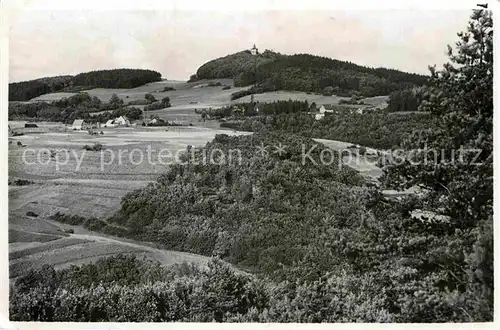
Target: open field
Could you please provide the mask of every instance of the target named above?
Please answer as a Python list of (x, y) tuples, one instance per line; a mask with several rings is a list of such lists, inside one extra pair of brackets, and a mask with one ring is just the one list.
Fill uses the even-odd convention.
[[(57, 223), (50, 220), (36, 219), (39, 221), (58, 228), (59, 235), (43, 235), (36, 232), (37, 228), (24, 227), (24, 231), (12, 229), (9, 230), (9, 270), (10, 278), (14, 278), (20, 275), (29, 267), (39, 267), (44, 264), (50, 264), (57, 269), (96, 261), (98, 258), (120, 254), (127, 254), (132, 253), (149, 259), (158, 261), (165, 265), (187, 262), (193, 262), (203, 267), (207, 265), (210, 258), (189, 253), (164, 250), (153, 247), (148, 243), (136, 242), (131, 240), (112, 237), (90, 231), (78, 226)], [(71, 229), (75, 232), (71, 234), (63, 233), (67, 229)], [(16, 224), (10, 226), (19, 226), (17, 220)]]
[(22, 230), (19, 230), (12, 228), (10, 229), (9, 230), (9, 243), (12, 242), (47, 242), (59, 239), (59, 236), (42, 234), (35, 233)]
[(89, 242), (85, 240), (73, 238), (69, 238), (65, 239), (63, 238), (43, 244), (32, 247), (28, 247), (24, 249), (20, 250), (16, 250), (12, 251), (9, 248), (9, 259), (12, 260), (21, 258), (27, 256), (52, 250), (66, 247), (79, 244)]
[[(42, 132), (36, 133), (26, 132), (24, 136), (9, 137), (9, 180), (21, 179), (32, 180), (32, 184), (21, 186), (9, 185), (9, 232), (10, 278), (16, 277), (29, 266), (39, 266), (45, 262), (58, 268), (95, 261), (101, 257), (124, 253), (134, 253), (168, 264), (187, 261), (206, 264), (209, 258), (192, 254), (158, 249), (140, 243), (109, 237), (88, 231), (76, 226), (68, 226), (47, 219), (57, 212), (82, 216), (105, 218), (115, 213), (119, 209), (122, 196), (133, 190), (143, 188), (165, 170), (169, 162), (174, 162), (176, 153), (185, 151), (188, 145), (201, 146), (214, 138), (216, 134), (249, 134), (199, 127), (143, 127), (103, 129), (105, 135), (93, 136), (84, 131), (64, 130), (64, 125), (53, 123), (44, 123), (39, 125)], [(100, 142), (106, 148), (102, 152), (84, 150), (83, 145), (91, 145)], [(165, 159), (160, 157), (160, 150), (168, 150), (173, 156)], [(24, 122), (10, 122), (11, 127), (23, 127)], [(34, 212), (38, 217), (27, 217), (26, 212)], [(21, 141), (26, 147), (17, 147), (17, 141)], [(74, 230), (74, 234), (64, 233), (69, 228)], [(144, 155), (141, 162), (139, 154)]]
[[(230, 131), (195, 127), (167, 127), (147, 128), (146, 127), (103, 129), (105, 135), (91, 136), (85, 132), (69, 131), (62, 133), (29, 134), (10, 138), (13, 142), (9, 147), (9, 179), (21, 178), (32, 180), (34, 184), (26, 186), (12, 186), (9, 192), (10, 214), (24, 215), (28, 210), (44, 216), (58, 212), (100, 217), (112, 215), (119, 206), (121, 198), (128, 192), (145, 186), (166, 170), (167, 165), (176, 161), (175, 157), (185, 150), (188, 145), (201, 146), (210, 141), (219, 133), (232, 134), (243, 134)], [(97, 142), (101, 143), (105, 149), (101, 151), (85, 151), (83, 145), (91, 145)], [(16, 141), (21, 141), (26, 147), (18, 147)], [(51, 150), (55, 154), (51, 158)]]

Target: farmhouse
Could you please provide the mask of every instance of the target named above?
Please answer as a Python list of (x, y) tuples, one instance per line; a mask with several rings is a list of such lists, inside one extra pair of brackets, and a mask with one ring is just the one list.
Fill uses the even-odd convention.
[(121, 116), (117, 118), (115, 118), (114, 123), (120, 126), (129, 126), (130, 124), (130, 122), (126, 116)]
[(332, 113), (335, 111), (333, 110), (327, 110), (323, 104), (318, 111), (320, 112), (315, 114), (315, 119), (318, 120), (322, 119), (325, 115), (327, 113)]
[(115, 127), (118, 125), (115, 122), (115, 120), (108, 120), (104, 125), (104, 127)]
[(335, 111), (333, 110), (327, 110), (324, 105), (322, 105), (319, 110), (319, 111), (321, 114), (328, 113), (332, 113)]
[(81, 119), (75, 119), (72, 125), (72, 129), (75, 130), (80, 130), (84, 129), (85, 121)]

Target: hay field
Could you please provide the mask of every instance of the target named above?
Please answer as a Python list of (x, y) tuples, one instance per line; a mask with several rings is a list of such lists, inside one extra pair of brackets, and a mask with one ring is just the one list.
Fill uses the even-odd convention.
[[(158, 175), (164, 172), (169, 163), (175, 162), (177, 155), (186, 150), (188, 145), (201, 146), (210, 141), (219, 133), (236, 134), (231, 131), (194, 127), (169, 127), (167, 132), (165, 127), (150, 128), (142, 127), (103, 129), (105, 135), (91, 136), (85, 132), (71, 131), (64, 133), (50, 133), (9, 137), (14, 142), (9, 145), (9, 181), (18, 178), (33, 180), (34, 184), (26, 186), (10, 186), (9, 195), (10, 214), (22, 215), (29, 211), (45, 216), (58, 212), (99, 217), (111, 216), (119, 207), (120, 200), (126, 193), (143, 187), (155, 180)], [(97, 142), (105, 146), (103, 151), (88, 151), (83, 149), (83, 145), (92, 145)], [(17, 141), (21, 141), (26, 147), (17, 147)]]
[[(103, 128), (104, 135), (93, 136), (81, 131), (57, 131), (53, 128), (61, 129), (60, 124), (45, 123), (41, 126), (46, 130), (38, 134), (28, 133), (22, 136), (8, 137), (12, 143), (8, 146), (9, 178), (9, 229), (10, 277), (15, 278), (30, 266), (39, 266), (45, 262), (59, 268), (95, 261), (99, 258), (120, 253), (134, 253), (168, 264), (187, 261), (205, 265), (210, 258), (186, 253), (156, 249), (146, 244), (111, 237), (91, 232), (77, 226), (70, 226), (49, 220), (50, 216), (57, 212), (88, 217), (108, 218), (118, 210), (123, 196), (133, 190), (143, 188), (165, 170), (168, 165), (160, 163), (160, 153), (166, 150), (173, 153), (185, 151), (188, 145), (201, 146), (210, 141), (219, 133), (232, 134), (249, 134), (199, 127), (151, 127)], [(103, 151), (85, 151), (83, 145), (92, 145), (97, 142), (105, 146)], [(31, 184), (20, 186), (13, 184), (15, 179), (32, 180)], [(37, 216), (28, 216), (26, 212), (34, 212)], [(65, 229), (73, 229), (74, 233), (66, 233)], [(21, 121), (13, 125), (24, 126)], [(164, 162), (176, 160), (168, 157)], [(19, 140), (25, 147), (17, 146)], [(144, 155), (141, 162), (139, 154)]]
[[(21, 230), (9, 229), (9, 275), (11, 279), (20, 276), (28, 267), (39, 267), (46, 263), (58, 269), (96, 261), (100, 258), (121, 254), (134, 254), (138, 256), (158, 261), (165, 265), (187, 262), (197, 264), (205, 268), (210, 258), (189, 253), (164, 250), (153, 247), (146, 243), (135, 242), (131, 240), (117, 238), (89, 231), (83, 228), (66, 224), (59, 224), (52, 221), (39, 218), (35, 221), (45, 222), (50, 225), (60, 226), (57, 230), (58, 235), (48, 235), (37, 233), (37, 229), (27, 226)], [(67, 234), (62, 230), (72, 228), (75, 233)], [(19, 224), (14, 225), (8, 224), (12, 226), (20, 227)]]

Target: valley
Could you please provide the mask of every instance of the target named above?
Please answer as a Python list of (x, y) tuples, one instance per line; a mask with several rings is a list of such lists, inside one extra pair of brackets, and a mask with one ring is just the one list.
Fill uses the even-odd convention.
[[(54, 76), (9, 83), (8, 132), (8, 206), (9, 316), (12, 321), (117, 322), (229, 322), (296, 323), (369, 322), (384, 323), (487, 322), (493, 320), (493, 36), (491, 12), (474, 10), (465, 34), (460, 32), (455, 54), (449, 46), (449, 62), (439, 70), (432, 66), (428, 75), (375, 66), (374, 61), (365, 59), (366, 66), (343, 60), (305, 53), (284, 54), (268, 49), (261, 51), (256, 47), (211, 59), (192, 53), (179, 63), (197, 58), (198, 69), (183, 72), (189, 80), (169, 80), (159, 71), (126, 68), (100, 69), (69, 75)], [(166, 48), (139, 67), (165, 60)], [(182, 71), (172, 57), (165, 65)]]

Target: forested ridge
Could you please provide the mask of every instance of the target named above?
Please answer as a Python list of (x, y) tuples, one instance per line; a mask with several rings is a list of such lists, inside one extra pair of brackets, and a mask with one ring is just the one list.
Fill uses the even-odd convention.
[(161, 74), (157, 71), (138, 69), (113, 69), (111, 70), (97, 70), (79, 74), (75, 76), (68, 75), (64, 76), (48, 77), (27, 81), (12, 83), (9, 84), (9, 101), (27, 101), (36, 97), (47, 93), (65, 91), (71, 92), (80, 87), (89, 88), (132, 88), (140, 86), (147, 83), (161, 80)]
[[(87, 92), (81, 92), (69, 97), (50, 102), (30, 102), (26, 103), (14, 102), (9, 102), (8, 111), (8, 116), (9, 120), (32, 120), (62, 122), (66, 124), (70, 124), (76, 119), (82, 119), (89, 123), (106, 122), (106, 121), (123, 115), (127, 116), (130, 120), (134, 120), (142, 118), (142, 110), (135, 107), (127, 107), (122, 99), (115, 94), (113, 94), (108, 102), (103, 102), (95, 96), (91, 97)], [(95, 112), (101, 112), (96, 115)]]
[(427, 113), (417, 114), (409, 114), (402, 117), (376, 111), (360, 114), (346, 110), (340, 110), (334, 114), (328, 114), (322, 120), (317, 120), (312, 116), (303, 112), (287, 113), (272, 115), (264, 115), (248, 117), (239, 121), (221, 123), (221, 127), (226, 127), (238, 130), (254, 132), (267, 131), (276, 131), (297, 134), (308, 137), (337, 140), (379, 149), (395, 149), (406, 138), (415, 131), (432, 130), (436, 123), (436, 119)]
[[(419, 106), (432, 117), (433, 126), (402, 137), (397, 141), (405, 162), (388, 162), (381, 180), (382, 188), (406, 188), (417, 185), (425, 192), (395, 201), (384, 199), (379, 187), (369, 184), (356, 172), (340, 164), (340, 155), (324, 155), (326, 147), (313, 141), (294, 123), (294, 130), (260, 131), (250, 136), (219, 136), (199, 150), (188, 147), (182, 160), (186, 163), (171, 166), (153, 184), (125, 195), (119, 211), (106, 221), (127, 228), (121, 235), (155, 242), (168, 248), (219, 257), (253, 274), (239, 274), (216, 259), (203, 270), (182, 265), (166, 269), (131, 257), (117, 257), (61, 271), (49, 267), (28, 272), (11, 287), (10, 314), (14, 320), (101, 321), (380, 322), (493, 322), (493, 36), (491, 11), (474, 10), (466, 32), (460, 33), (456, 51), (449, 49), (450, 63), (440, 70), (432, 68), (426, 97)], [(430, 219), (423, 221), (410, 216), (417, 208), (446, 216), (448, 220)], [(332, 127), (340, 128), (347, 119), (331, 114)], [(454, 152), (463, 148), (468, 150), (461, 160)], [(297, 113), (273, 115), (287, 117), (302, 116), (299, 108)], [(279, 153), (276, 145), (287, 146)], [(304, 162), (304, 151), (311, 155)], [(211, 162), (202, 161), (214, 155)]]
[(192, 78), (193, 79), (234, 78), (236, 86), (245, 86), (258, 83), (262, 90), (257, 92), (276, 90), (290, 90), (321, 93), (328, 95), (348, 95), (359, 94), (365, 96), (387, 95), (396, 90), (424, 85), (429, 77), (423, 75), (408, 73), (393, 69), (364, 67), (350, 62), (337, 60), (308, 54), (285, 55), (267, 50), (261, 54), (251, 55), (249, 51), (243, 51), (213, 60), (201, 66)]

